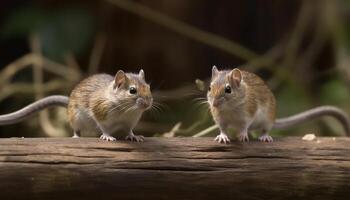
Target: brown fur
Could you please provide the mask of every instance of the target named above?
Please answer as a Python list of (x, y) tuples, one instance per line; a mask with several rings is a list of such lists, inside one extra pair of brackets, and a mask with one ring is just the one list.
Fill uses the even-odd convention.
[(139, 95), (144, 97), (151, 98), (151, 93), (149, 85), (142, 79), (139, 78), (138, 75), (134, 74), (130, 74), (128, 75), (130, 78), (130, 85), (136, 85), (138, 89)]
[[(143, 142), (143, 137), (135, 135), (133, 131), (144, 111), (152, 107), (153, 100), (149, 86), (145, 81), (144, 71), (142, 70), (137, 74), (129, 73), (119, 70), (115, 76), (104, 74), (98, 74), (87, 78), (79, 83), (73, 90), (70, 96), (68, 104), (68, 118), (74, 132), (74, 137), (79, 137), (81, 132), (91, 135), (100, 132), (101, 134), (101, 139), (109, 141), (115, 141), (116, 139), (111, 135), (118, 131), (124, 131), (128, 133), (127, 139), (139, 142)], [(135, 86), (135, 90), (131, 89)]]
[(106, 96), (102, 94), (114, 78), (113, 76), (106, 74), (98, 74), (87, 78), (82, 81), (75, 87), (71, 93), (69, 100), (68, 108), (67, 113), (68, 111), (68, 118), (70, 122), (74, 121), (74, 120), (78, 113), (78, 109), (87, 109), (91, 108), (94, 113), (98, 119), (102, 119), (106, 116), (107, 108), (110, 107), (104, 96)]
[(276, 107), (276, 103), (274, 95), (261, 78), (254, 74), (249, 72), (243, 71), (241, 71), (242, 73), (244, 83), (247, 85), (246, 96), (246, 101), (245, 106), (249, 114), (254, 115), (256, 111), (258, 103), (259, 104), (267, 107), (269, 111), (269, 119), (274, 122), (275, 118)]
[[(87, 78), (79, 83), (74, 89), (71, 94), (69, 99), (68, 110), (68, 115), (69, 121), (74, 120), (79, 108), (82, 109), (91, 109), (96, 119), (100, 121), (105, 119), (108, 113), (111, 109), (113, 107), (113, 103), (106, 98), (105, 92), (108, 87), (114, 79), (114, 77), (110, 75), (106, 74), (98, 74)], [(128, 85), (135, 85), (138, 87), (139, 95), (146, 97), (151, 98), (151, 93), (149, 87), (144, 80), (140, 79), (137, 74), (126, 74), (128, 78)]]
[[(226, 70), (220, 71), (213, 67), (212, 74), (211, 89), (208, 93), (208, 99), (213, 117), (215, 121), (219, 126), (221, 131), (226, 132), (227, 125), (235, 128), (239, 131), (244, 131), (248, 126), (248, 131), (252, 129), (258, 129), (266, 132), (270, 130), (274, 123), (275, 119), (276, 105), (275, 98), (273, 94), (261, 78), (254, 74), (236, 69), (232, 70)], [(231, 93), (225, 93), (225, 86), (231, 86)]]
[(92, 111), (97, 120), (101, 121), (106, 119), (108, 112), (112, 108), (112, 104), (111, 103), (107, 101), (102, 98), (99, 98), (91, 102), (91, 105)]

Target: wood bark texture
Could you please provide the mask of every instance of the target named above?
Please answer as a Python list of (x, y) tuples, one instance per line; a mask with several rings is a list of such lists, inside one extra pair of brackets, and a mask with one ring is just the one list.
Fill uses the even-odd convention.
[(350, 199), (350, 138), (318, 138), (313, 141), (304, 141), (299, 138), (292, 138), (278, 138), (272, 143), (262, 143), (258, 142), (240, 143), (235, 141), (228, 145), (218, 144), (211, 138), (146, 138), (145, 143), (139, 143), (122, 141), (112, 142), (101, 141), (97, 138), (18, 138), (0, 139), (0, 199), (149, 199), (292, 199), (302, 198), (309, 199)]

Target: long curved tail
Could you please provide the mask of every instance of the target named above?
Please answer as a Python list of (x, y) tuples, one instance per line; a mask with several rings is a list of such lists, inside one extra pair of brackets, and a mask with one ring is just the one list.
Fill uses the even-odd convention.
[(67, 107), (69, 98), (66, 96), (56, 95), (52, 95), (54, 96), (49, 96), (39, 100), (15, 112), (3, 115), (0, 115), (0, 125), (4, 125), (13, 124), (21, 121), (27, 118), (33, 114), (42, 110), (48, 107), (55, 106), (60, 106)]
[(320, 106), (291, 116), (289, 117), (277, 119), (273, 127), (274, 128), (284, 129), (285, 128), (309, 121), (322, 116), (331, 116), (337, 119), (342, 124), (344, 129), (346, 133), (346, 135), (350, 136), (350, 120), (348, 115), (342, 110), (336, 107), (332, 106)]

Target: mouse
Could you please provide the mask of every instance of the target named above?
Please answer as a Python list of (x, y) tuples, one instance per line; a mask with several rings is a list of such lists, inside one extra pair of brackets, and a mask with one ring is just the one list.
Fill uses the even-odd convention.
[(249, 142), (249, 131), (258, 131), (262, 134), (258, 138), (259, 141), (266, 142), (273, 142), (273, 138), (268, 133), (274, 128), (284, 129), (302, 123), (306, 122), (325, 115), (332, 116), (339, 120), (343, 126), (347, 135), (350, 135), (350, 123), (349, 116), (342, 110), (334, 106), (321, 106), (284, 118), (276, 119), (276, 100), (272, 92), (262, 79), (257, 75), (253, 73), (241, 70), (237, 68), (226, 70), (220, 70), (215, 66), (213, 66), (211, 79), (207, 94), (207, 100), (211, 114), (215, 123), (218, 125), (220, 132), (214, 140), (220, 143), (230, 143), (230, 139), (228, 136), (228, 129), (233, 127), (238, 133), (238, 139), (242, 142)]
[(107, 74), (96, 74), (86, 78), (76, 85), (69, 96), (55, 95), (49, 96), (39, 100), (15, 112), (3, 115), (0, 115), (0, 125), (14, 124), (26, 119), (36, 113), (46, 108), (53, 106), (62, 106), (67, 108), (68, 121), (73, 130), (73, 138), (78, 138), (85, 133), (92, 132), (101, 134), (100, 139), (107, 141), (116, 141), (116, 137), (113, 137), (113, 133), (120, 130), (128, 133), (125, 139), (143, 143), (144, 137), (140, 135), (135, 135), (133, 131), (144, 112), (152, 107), (153, 99), (150, 86), (145, 79), (145, 73), (142, 69), (137, 73), (126, 73), (120, 69), (114, 76)]

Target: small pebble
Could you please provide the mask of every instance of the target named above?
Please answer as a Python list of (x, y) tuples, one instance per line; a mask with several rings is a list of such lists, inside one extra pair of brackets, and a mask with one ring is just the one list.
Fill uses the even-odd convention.
[(311, 141), (315, 140), (316, 138), (315, 134), (307, 134), (303, 136), (302, 139), (302, 140)]

